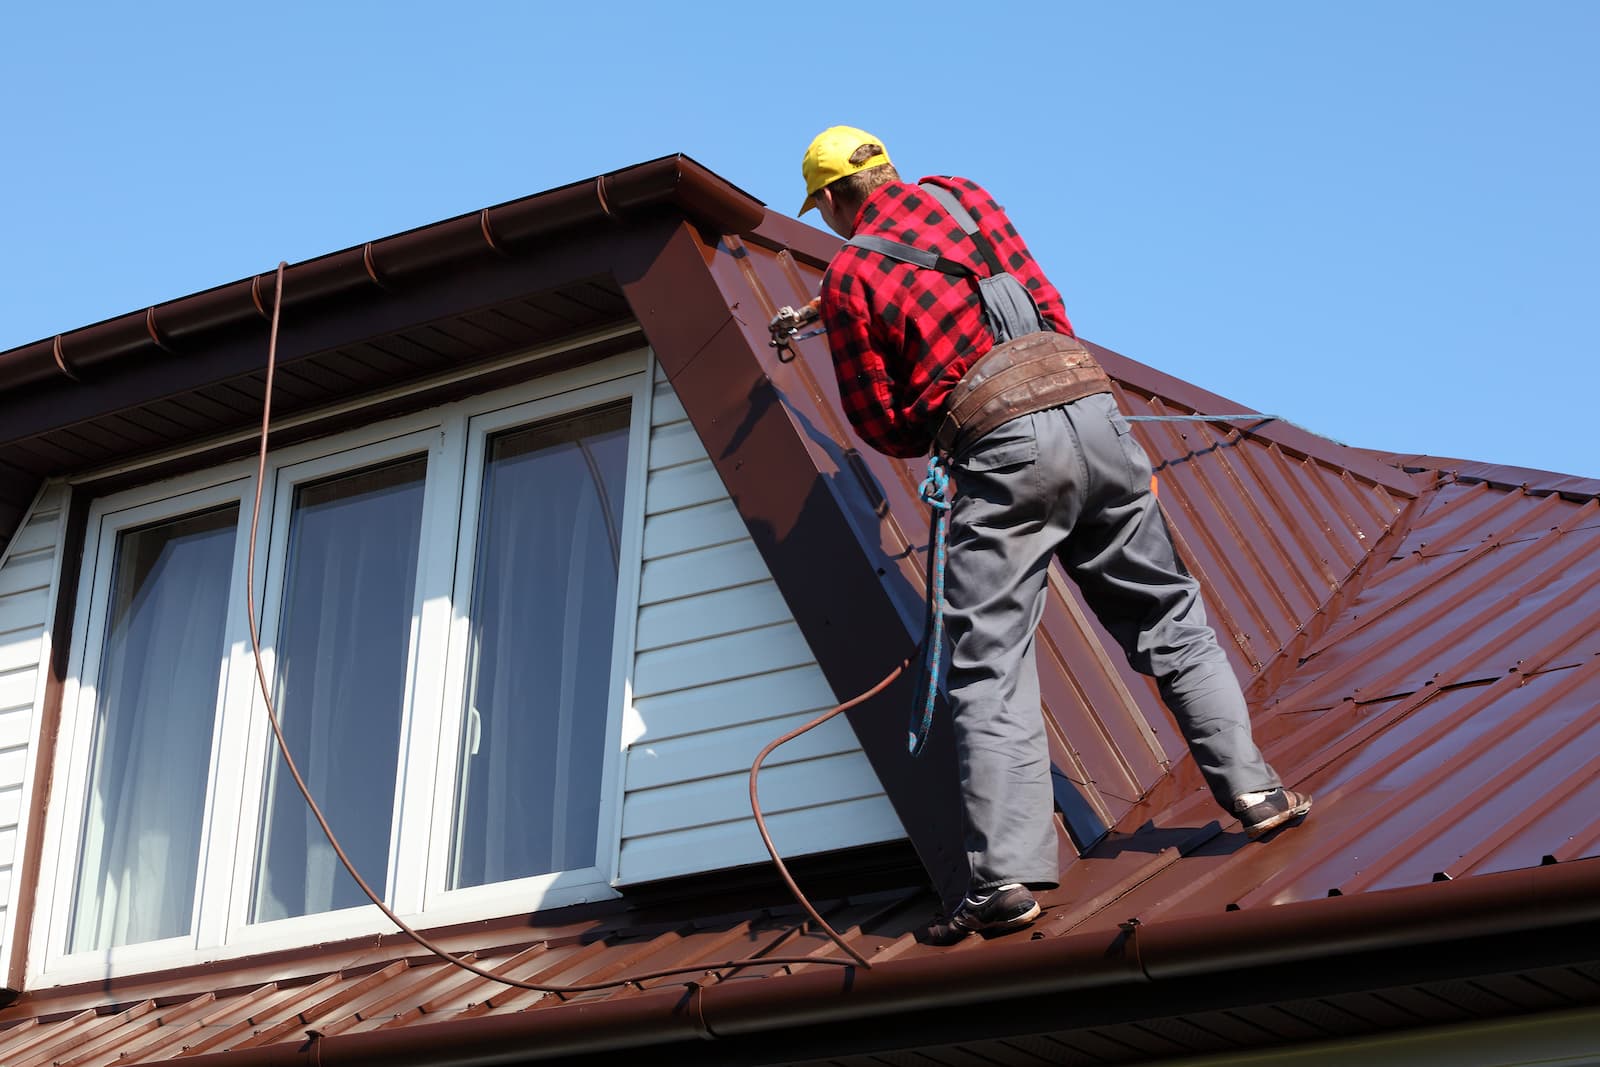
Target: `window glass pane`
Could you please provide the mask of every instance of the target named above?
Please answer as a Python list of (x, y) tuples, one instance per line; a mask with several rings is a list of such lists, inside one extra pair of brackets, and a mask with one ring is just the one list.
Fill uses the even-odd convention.
[(621, 520), (627, 465), (629, 409), (625, 406), (499, 435), (490, 442), (483, 481), (471, 615), (471, 653), (458, 782), (450, 885), (462, 887), (594, 865), (611, 666)]
[[(276, 665), (275, 697), (290, 750), (346, 852), (369, 884), (383, 893), (387, 867), (421, 522), (426, 459), (417, 458), (297, 487), (292, 510)], [(253, 918), (262, 921), (359, 905), (367, 900), (337, 860), (275, 749), (267, 783)]]
[(183, 935), (191, 929), (202, 823), (221, 668), (238, 506), (234, 505), (118, 535), (97, 689), (87, 803), (68, 951), (101, 949)]

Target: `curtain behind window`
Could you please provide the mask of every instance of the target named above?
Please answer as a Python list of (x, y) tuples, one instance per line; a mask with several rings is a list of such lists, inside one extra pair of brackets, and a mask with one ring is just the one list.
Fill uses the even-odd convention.
[(233, 506), (123, 533), (118, 537), (97, 695), (89, 791), (68, 951), (101, 949), (183, 935), (191, 930), (202, 823), (221, 668), (238, 507)]
[(626, 479), (629, 411), (622, 407), (499, 435), (491, 441), (483, 479), (471, 617), (472, 650), (459, 772), (451, 888), (589, 867), (595, 863), (614, 628), (620, 529)]
[[(342, 845), (367, 882), (382, 893), (387, 872), (410, 633), (412, 623), (426, 460), (417, 458), (297, 487), (293, 506), (277, 656), (276, 700), (289, 748)], [(365, 904), (366, 898), (336, 858), (277, 754), (273, 755), (267, 788), (253, 918), (256, 922)]]

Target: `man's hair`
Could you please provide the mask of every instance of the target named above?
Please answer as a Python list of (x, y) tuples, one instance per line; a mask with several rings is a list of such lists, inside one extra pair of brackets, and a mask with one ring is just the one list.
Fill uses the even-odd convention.
[[(837, 179), (828, 185), (834, 196), (854, 205), (862, 204), (872, 192), (883, 185), (901, 180), (893, 164), (885, 163)], [(884, 153), (884, 148), (877, 144), (865, 144), (858, 147), (851, 155), (849, 160), (852, 165), (858, 165), (873, 157)]]

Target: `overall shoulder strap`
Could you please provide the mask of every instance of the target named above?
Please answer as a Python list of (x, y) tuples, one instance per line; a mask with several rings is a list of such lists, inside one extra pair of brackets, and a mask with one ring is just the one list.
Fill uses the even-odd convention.
[(1038, 332), (1049, 332), (1052, 328), (1039, 311), (1033, 296), (1021, 282), (1002, 267), (994, 247), (980, 231), (975, 219), (954, 194), (940, 186), (925, 182), (921, 187), (938, 201), (973, 241), (990, 271), (988, 276), (930, 250), (871, 234), (854, 235), (847, 243), (920, 268), (937, 270), (947, 275), (971, 278), (976, 284), (986, 324), (996, 343)]
[[(951, 276), (981, 278), (977, 271), (932, 251), (882, 237), (868, 234), (854, 236), (847, 243), (926, 269), (934, 269)], [(992, 276), (1006, 274), (992, 245), (981, 232), (973, 216), (951, 191), (932, 183), (922, 183), (918, 187), (933, 197), (952, 217), (976, 245)]]
[(937, 200), (975, 243), (992, 275), (998, 275), (1005, 272), (992, 245), (981, 232), (975, 219), (953, 192), (942, 186), (929, 182), (924, 182), (919, 186)]
[(1021, 282), (1001, 265), (996, 251), (990, 241), (983, 235), (971, 213), (948, 188), (926, 181), (920, 186), (940, 203), (977, 247), (990, 272), (989, 277), (978, 277), (977, 283), (987, 325), (997, 344), (1036, 332), (1050, 332), (1052, 328), (1039, 311), (1033, 296)]

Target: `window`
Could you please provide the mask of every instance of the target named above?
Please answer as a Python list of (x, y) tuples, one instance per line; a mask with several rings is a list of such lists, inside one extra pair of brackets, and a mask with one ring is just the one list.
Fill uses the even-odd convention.
[[(400, 461), (295, 486), (290, 510), (281, 613), (278, 624), (275, 703), (290, 751), (356, 867), (370, 885), (382, 885), (387, 867), (421, 526), (426, 457), (407, 457)], [(363, 904), (365, 896), (340, 864), (281, 760), (269, 761), (252, 910), (255, 921), (318, 913)]]
[[(358, 871), (400, 913), (434, 924), (574, 902), (612, 893), (620, 736), (637, 591), (648, 373), (642, 353), (270, 454), (259, 524), (255, 580), (266, 670), (290, 750)], [(53, 799), (33, 958), (60, 980), (211, 958), (381, 930), (387, 925), (333, 855), (274, 747), (254, 675), (245, 614), (246, 557), (253, 462), (108, 496), (91, 505)]]
[(599, 780), (586, 770), (600, 764), (603, 750), (609, 650), (620, 558), (627, 455), (627, 409), (607, 411), (491, 437), (481, 485), (466, 698), (457, 764), (450, 886), (455, 888), (590, 866), (596, 854)]
[(209, 744), (213, 731), (238, 505), (118, 532), (109, 582), (109, 615), (100, 659), (86, 804), (69, 939), (74, 950), (116, 946), (181, 935), (188, 930), (195, 893)]

